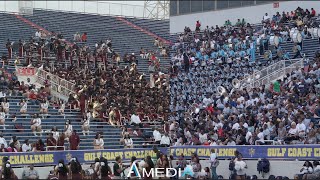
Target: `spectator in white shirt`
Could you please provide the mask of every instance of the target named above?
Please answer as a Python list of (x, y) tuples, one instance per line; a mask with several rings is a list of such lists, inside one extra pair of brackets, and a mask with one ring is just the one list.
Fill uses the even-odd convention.
[(249, 130), (248, 132), (248, 128), (245, 128), (246, 134), (245, 138), (247, 143), (248, 141), (249, 143), (249, 140), (252, 136), (252, 134)]
[(41, 105), (40, 113), (43, 114), (48, 114), (48, 110), (49, 104), (48, 100), (43, 100), (45, 101), (41, 102), (40, 107)]
[(302, 168), (301, 168), (299, 173), (294, 176), (295, 178), (293, 179), (302, 179), (303, 175), (305, 174), (309, 174), (313, 173), (313, 167), (311, 162), (307, 161), (305, 161), (305, 162)]
[(5, 113), (8, 114), (9, 112), (9, 107), (10, 107), (9, 103), (5, 97), (2, 103), (1, 102), (2, 106), (2, 107)]
[(175, 132), (176, 130), (176, 126), (177, 122), (176, 121), (172, 121), (172, 123), (170, 125), (169, 129), (171, 132)]
[(299, 118), (298, 121), (297, 127), (298, 135), (301, 137), (305, 136), (306, 127), (304, 123), (303, 123), (301, 118)]
[(0, 135), (0, 145), (2, 145), (3, 143), (5, 149), (6, 148), (8, 147), (6, 140), (4, 138), (2, 132)]
[(233, 123), (232, 129), (238, 130), (240, 126), (238, 122), (237, 121), (234, 125)]
[(268, 140), (270, 140), (270, 132), (268, 128), (268, 126), (269, 125), (265, 124), (263, 126), (263, 133), (264, 137)]
[(153, 137), (155, 141), (156, 144), (160, 144), (161, 139), (162, 139), (160, 132), (156, 129), (154, 129), (153, 133)]
[(164, 147), (169, 147), (170, 145), (170, 138), (168, 137), (168, 133), (165, 133), (162, 137), (160, 143), (161, 146)]
[(269, 21), (270, 21), (270, 16), (268, 16), (268, 13), (264, 13), (266, 14), (263, 16), (263, 23), (265, 23)]
[(201, 129), (201, 131), (198, 136), (199, 136), (199, 140), (201, 144), (205, 144), (203, 143), (206, 142), (208, 139), (207, 134), (203, 132), (203, 129)]
[(205, 95), (207, 96), (204, 98), (202, 102), (205, 107), (206, 107), (210, 104), (214, 102), (213, 101), (210, 97), (209, 95)]
[(31, 129), (35, 137), (36, 135), (37, 137), (37, 131), (40, 135), (41, 137), (42, 135), (41, 131), (42, 133), (41, 124), (41, 119), (37, 116), (39, 115), (35, 114), (33, 119), (31, 121)]
[(53, 137), (57, 142), (59, 137), (59, 135), (60, 137), (58, 129), (57, 129), (55, 125), (51, 130), (52, 135), (53, 133)]
[(1, 91), (0, 92), (0, 99), (6, 97), (6, 93), (5, 93)]
[(94, 149), (104, 149), (104, 141), (100, 133), (97, 133), (93, 142)]
[(3, 108), (1, 106), (0, 109), (0, 125), (3, 126), (4, 131), (6, 129), (5, 126), (5, 119), (6, 115)]
[(124, 141), (125, 148), (133, 148), (133, 141), (131, 137), (127, 134), (126, 136), (125, 134)]
[(131, 116), (131, 122), (130, 123), (134, 125), (139, 125), (141, 122), (140, 118), (137, 114), (136, 116), (134, 112)]
[(64, 115), (65, 105), (66, 104), (62, 101), (60, 101), (59, 105), (60, 103), (60, 107), (58, 111), (61, 115)]
[(89, 135), (90, 121), (90, 116), (88, 117), (89, 116), (85, 116), (82, 121), (82, 127), (81, 128), (84, 136)]
[(28, 152), (32, 150), (31, 144), (29, 143), (29, 139), (26, 139), (24, 144), (22, 146), (22, 152)]
[(41, 32), (40, 31), (36, 31), (35, 36), (36, 37), (40, 38), (41, 36)]
[(292, 122), (291, 124), (291, 128), (289, 130), (287, 135), (284, 140), (285, 142), (289, 142), (293, 140), (297, 140), (298, 138), (298, 130), (295, 122)]
[(236, 143), (233, 139), (232, 137), (229, 137), (227, 142), (227, 146), (235, 146), (236, 144)]
[(258, 138), (258, 142), (257, 140), (258, 144), (263, 145), (265, 143), (264, 138), (263, 128), (260, 128), (260, 131), (257, 136)]
[(235, 165), (234, 168), (236, 171), (237, 178), (235, 179), (245, 179), (245, 174), (246, 174), (245, 170), (247, 167), (246, 163), (242, 160), (242, 156), (238, 156), (235, 161)]

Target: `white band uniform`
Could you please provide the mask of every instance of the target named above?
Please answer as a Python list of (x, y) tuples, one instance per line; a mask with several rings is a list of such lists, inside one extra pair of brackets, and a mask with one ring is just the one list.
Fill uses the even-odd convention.
[(270, 45), (277, 46), (279, 45), (279, 37), (277, 36), (271, 36), (269, 41), (270, 43)]
[(292, 38), (293, 42), (297, 43), (301, 43), (302, 41), (302, 36), (300, 32), (295, 32), (294, 34), (293, 32)]
[(320, 37), (320, 28), (313, 28), (312, 32), (313, 36), (317, 38), (318, 37)]

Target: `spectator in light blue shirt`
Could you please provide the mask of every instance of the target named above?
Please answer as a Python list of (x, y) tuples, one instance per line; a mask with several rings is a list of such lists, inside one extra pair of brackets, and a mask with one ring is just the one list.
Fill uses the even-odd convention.
[(239, 43), (236, 43), (235, 46), (234, 50), (235, 48), (235, 51), (239, 51), (240, 47)]
[(219, 56), (224, 57), (225, 57), (225, 53), (223, 49), (222, 49), (220, 50), (219, 51)]
[(239, 55), (241, 58), (242, 59), (245, 57), (246, 53), (244, 50), (241, 50), (239, 53)]
[(235, 55), (235, 52), (231, 49), (228, 53), (230, 57), (233, 57), (234, 59)]
[(283, 56), (284, 61), (285, 60), (289, 60), (290, 59), (289, 56), (290, 58), (289, 52), (285, 52)]
[(204, 56), (204, 60), (207, 61), (209, 60), (209, 57), (206, 53)]
[(217, 57), (217, 52), (213, 51), (211, 54), (211, 58), (216, 59)]
[(200, 51), (199, 50), (196, 54), (196, 57), (201, 60), (202, 58), (203, 60), (203, 57)]
[(246, 49), (247, 47), (245, 43), (242, 43), (241, 46), (241, 48)]

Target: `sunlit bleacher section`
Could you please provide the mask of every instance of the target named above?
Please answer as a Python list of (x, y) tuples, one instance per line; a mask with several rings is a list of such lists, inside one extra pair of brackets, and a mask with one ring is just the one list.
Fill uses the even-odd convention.
[(1, 22), (0, 31), (0, 45), (1, 43), (0, 53), (1, 55), (6, 54), (7, 54), (7, 49), (5, 49), (5, 45), (7, 41), (7, 39), (10, 39), (10, 41), (18, 42), (20, 38), (21, 39), (27, 39), (33, 35), (36, 30), (36, 29), (26, 24), (20, 20), (16, 18), (13, 14), (4, 13), (0, 13), (0, 24)]
[(125, 18), (129, 21), (139, 26), (152, 32), (165, 39), (169, 39), (170, 34), (169, 31), (169, 20), (160, 20), (148, 19), (130, 18)]

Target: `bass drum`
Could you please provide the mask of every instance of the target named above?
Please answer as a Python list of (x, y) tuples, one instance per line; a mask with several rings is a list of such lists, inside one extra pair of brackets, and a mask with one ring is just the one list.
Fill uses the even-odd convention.
[(313, 36), (317, 38), (320, 37), (320, 29), (318, 28), (313, 28), (312, 35), (313, 33)]
[(293, 42), (297, 43), (301, 43), (302, 41), (302, 36), (300, 32), (295, 32), (293, 35), (292, 40), (293, 38)]
[(270, 43), (270, 45), (277, 46), (279, 45), (279, 37), (277, 36), (271, 36), (269, 41)]

